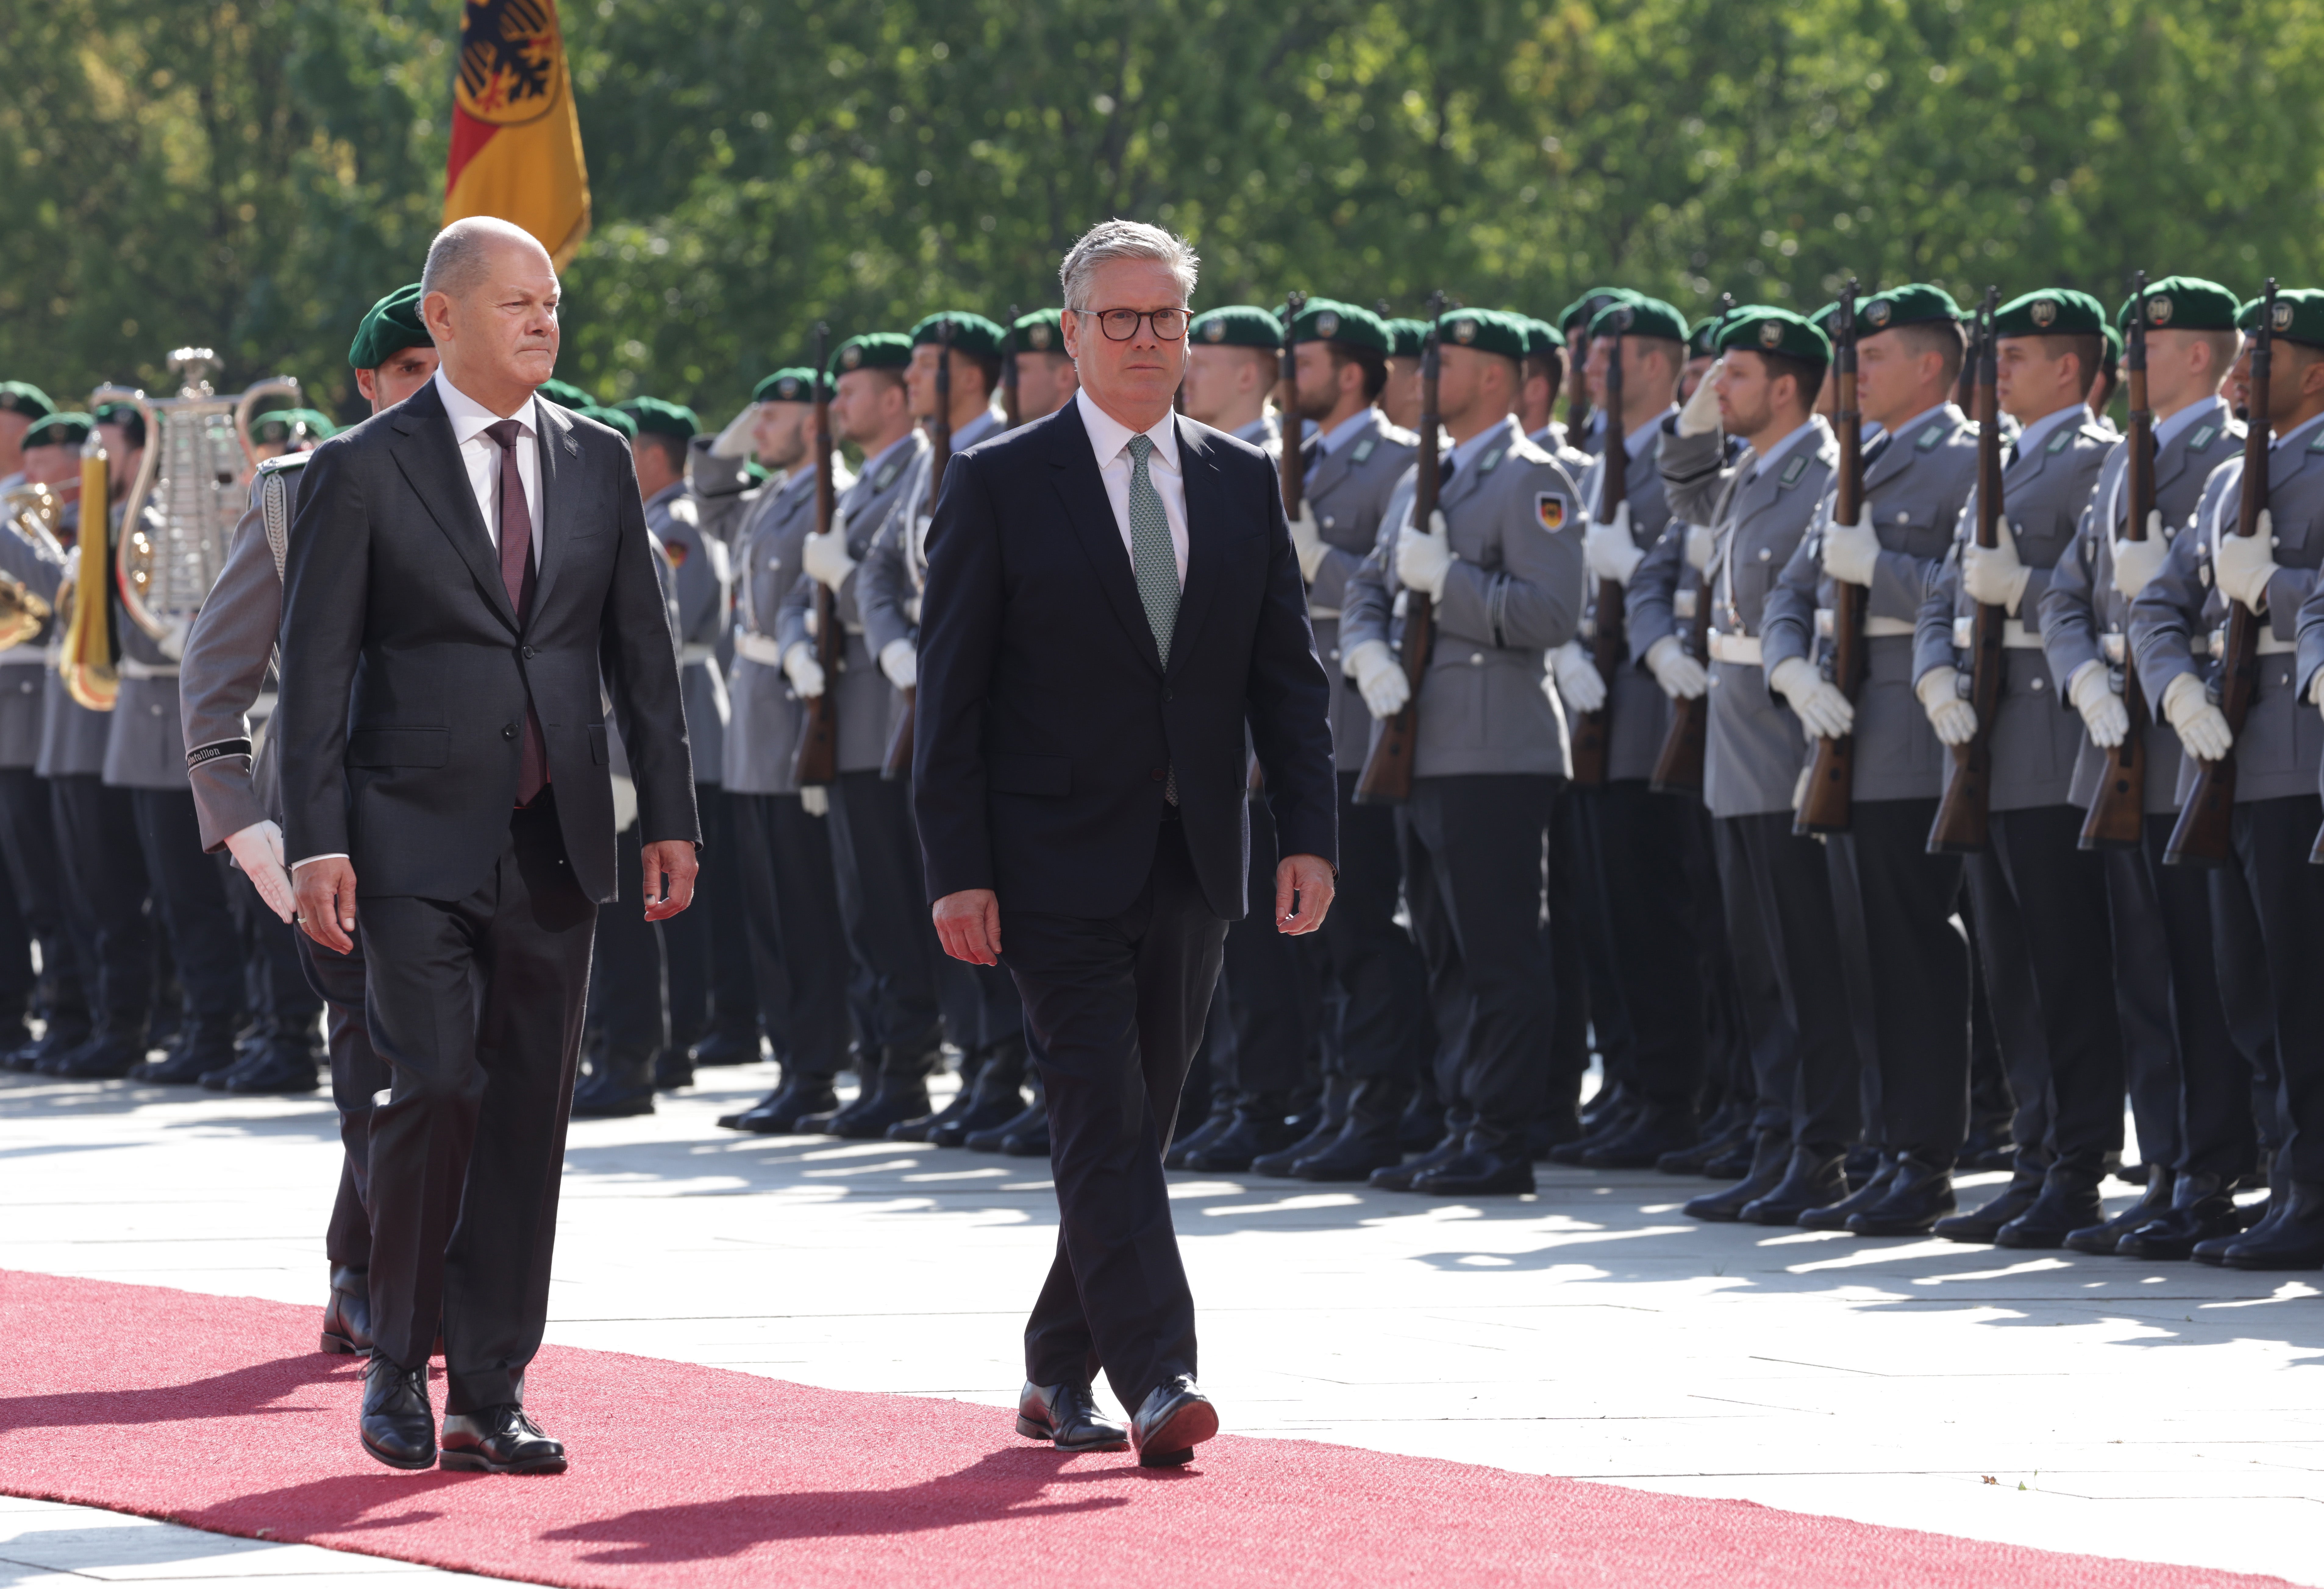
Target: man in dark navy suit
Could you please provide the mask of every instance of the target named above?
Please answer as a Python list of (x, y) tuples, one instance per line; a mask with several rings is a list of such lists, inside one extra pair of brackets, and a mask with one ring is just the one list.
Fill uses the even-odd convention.
[[(1025, 1002), (1028, 1047), (1045, 1081), (1061, 1225), (1058, 1252), (1028, 1323), (1019, 1432), (1071, 1450), (1136, 1448), (1147, 1466), (1183, 1464), (1219, 1425), (1197, 1385), (1193, 1302), (1175, 1241), (1161, 1159), (1220, 967), (1226, 926), (1247, 908), (1246, 725), (1262, 767), (1280, 845), (1276, 906), (1279, 931), (1303, 935), (1320, 927), (1333, 897), (1337, 817), (1325, 674), (1317, 659), (1273, 463), (1260, 449), (1173, 414), (1197, 260), (1178, 237), (1118, 219), (1091, 229), (1064, 259), (1065, 336), (1082, 388), (1057, 413), (954, 457), (928, 536), (917, 725), (915, 794), (934, 919), (948, 955), (1010, 970)], [(1101, 1366), (1133, 1421), (1128, 1431), (1096, 1413), (1090, 1387)]]

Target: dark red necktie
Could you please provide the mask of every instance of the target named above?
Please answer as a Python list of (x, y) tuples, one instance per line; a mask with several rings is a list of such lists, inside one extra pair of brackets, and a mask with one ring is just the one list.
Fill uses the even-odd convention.
[[(529, 621), (529, 609), (535, 586), (535, 570), (531, 554), (532, 522), (515, 450), (522, 428), (517, 420), (503, 420), (485, 428), (485, 433), (501, 448), (498, 533), (501, 572), (521, 632)], [(531, 804), (549, 781), (543, 736), (528, 692), (516, 802), (521, 807)]]

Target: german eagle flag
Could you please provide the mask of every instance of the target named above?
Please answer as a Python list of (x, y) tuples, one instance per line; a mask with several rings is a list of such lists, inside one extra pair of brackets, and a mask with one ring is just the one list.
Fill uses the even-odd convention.
[(555, 0), (466, 0), (463, 10), (444, 213), (445, 223), (475, 215), (501, 218), (526, 228), (548, 249), (560, 270), (589, 232), (590, 198), (572, 87)]

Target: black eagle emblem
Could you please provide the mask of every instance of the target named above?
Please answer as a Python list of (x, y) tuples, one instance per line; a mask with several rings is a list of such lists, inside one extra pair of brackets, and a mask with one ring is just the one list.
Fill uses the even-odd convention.
[(458, 73), (464, 96), (487, 120), (525, 120), (518, 107), (526, 101), (545, 99), (552, 92), (558, 28), (553, 0), (465, 0)]

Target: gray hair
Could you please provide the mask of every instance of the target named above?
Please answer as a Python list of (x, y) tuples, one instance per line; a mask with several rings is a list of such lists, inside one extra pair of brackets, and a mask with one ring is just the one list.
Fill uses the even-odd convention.
[(1128, 259), (1157, 261), (1168, 266), (1178, 282), (1183, 300), (1190, 300), (1196, 284), (1199, 258), (1183, 237), (1151, 225), (1117, 218), (1100, 223), (1084, 233), (1065, 254), (1059, 271), (1065, 309), (1086, 309), (1090, 282), (1098, 266), (1111, 261)]
[(453, 221), (438, 233), (429, 246), (420, 281), (421, 300), (438, 291), (456, 299), (475, 287), (483, 276), (494, 243), (516, 240), (538, 249), (540, 244), (528, 232), (506, 221), (486, 217), (469, 217)]

